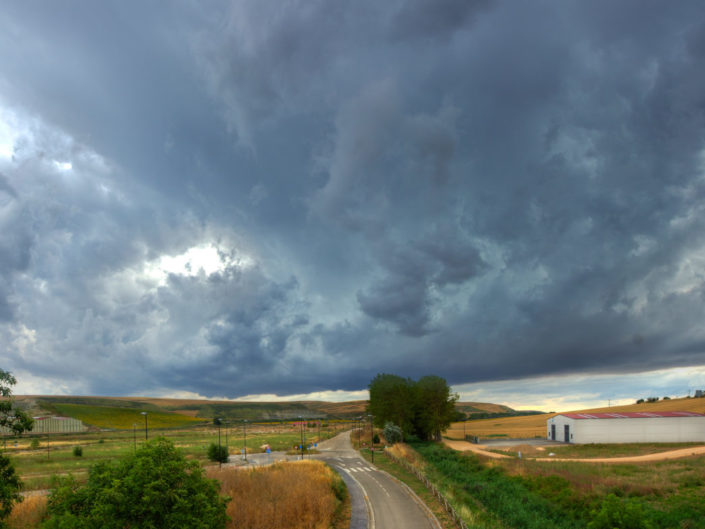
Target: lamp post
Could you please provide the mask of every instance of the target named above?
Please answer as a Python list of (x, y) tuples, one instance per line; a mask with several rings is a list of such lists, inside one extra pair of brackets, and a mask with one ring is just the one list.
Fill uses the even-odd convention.
[(222, 419), (220, 418), (216, 418), (216, 420), (218, 427), (218, 450), (219, 468), (222, 468), (222, 461), (220, 461), (221, 457), (221, 427)]
[(147, 412), (144, 412), (144, 411), (140, 413), (144, 416), (145, 422), (145, 441), (149, 440), (148, 439), (148, 427)]
[(303, 436), (303, 420), (302, 416), (299, 416), (300, 424), (300, 438), (301, 456), (301, 460), (305, 459), (304, 458), (304, 450), (303, 443), (304, 443)]
[(359, 417), (358, 418), (358, 449), (362, 448), (361, 447), (361, 438), (362, 416), (361, 416)]
[(373, 417), (370, 413), (369, 417), (371, 433), (370, 431), (370, 440), (371, 460), (373, 464), (374, 462), (374, 447), (373, 426)]
[(247, 419), (243, 420), (244, 432), (244, 460), (247, 461), (247, 443), (246, 445), (247, 436), (246, 438), (247, 432)]

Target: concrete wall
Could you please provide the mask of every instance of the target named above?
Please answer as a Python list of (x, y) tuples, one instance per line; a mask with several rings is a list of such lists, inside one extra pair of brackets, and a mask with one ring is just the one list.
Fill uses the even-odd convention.
[(592, 443), (631, 443), (664, 442), (705, 442), (705, 417), (669, 417), (645, 418), (573, 419), (559, 415), (547, 421), (547, 439), (551, 438), (551, 425), (556, 424), (556, 441), (564, 441), (564, 429), (567, 424), (571, 435), (569, 442), (581, 444)]

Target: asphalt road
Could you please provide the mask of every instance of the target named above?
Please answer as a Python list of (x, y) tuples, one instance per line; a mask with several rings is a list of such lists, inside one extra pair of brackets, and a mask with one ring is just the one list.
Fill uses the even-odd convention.
[(320, 443), (318, 449), (321, 453), (311, 457), (327, 462), (342, 476), (348, 486), (351, 496), (352, 508), (351, 529), (439, 529), (439, 525), (435, 518), (415, 495), (393, 478), (370, 464), (353, 449), (349, 439), (350, 432), (344, 432), (332, 439)]

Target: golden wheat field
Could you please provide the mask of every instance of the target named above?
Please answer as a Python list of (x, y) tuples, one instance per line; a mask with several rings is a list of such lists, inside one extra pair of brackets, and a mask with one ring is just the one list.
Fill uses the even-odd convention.
[[(556, 415), (555, 413), (547, 414), (491, 419), (476, 420), (465, 422), (453, 423), (449, 429), (445, 432), (445, 436), (454, 439), (462, 439), (464, 434), (482, 437), (498, 437), (523, 438), (546, 437), (546, 420)], [(595, 412), (648, 412), (671, 411), (687, 411), (705, 413), (705, 398), (682, 398), (678, 399), (662, 400), (657, 402), (577, 410), (571, 411), (584, 413)]]
[(249, 470), (226, 468), (220, 469), (213, 467), (207, 469), (207, 476), (221, 481), (221, 494), (232, 498), (227, 508), (227, 513), (230, 518), (227, 529), (326, 529), (334, 527), (344, 508), (345, 487), (341, 479), (330, 467), (319, 461), (302, 461), (275, 464), (271, 466)]

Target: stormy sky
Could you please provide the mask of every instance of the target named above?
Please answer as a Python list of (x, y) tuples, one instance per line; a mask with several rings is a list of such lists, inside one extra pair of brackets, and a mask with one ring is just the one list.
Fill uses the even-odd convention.
[(124, 2), (126, 1), (5, 2), (0, 12), (0, 366), (19, 378), (15, 393), (240, 397), (359, 398), (375, 373), (388, 372), (416, 378), (431, 373), (443, 376), (466, 398), (504, 400), (518, 406), (580, 394), (583, 402), (660, 395), (682, 395), (705, 384), (705, 15), (702, 1), (507, 1), (477, 0)]

